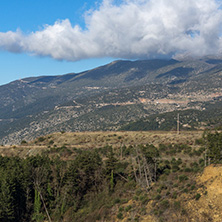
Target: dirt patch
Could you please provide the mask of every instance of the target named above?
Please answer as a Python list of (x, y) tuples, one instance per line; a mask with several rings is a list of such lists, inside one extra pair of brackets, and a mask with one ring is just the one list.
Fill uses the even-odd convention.
[(192, 200), (188, 201), (186, 207), (192, 219), (191, 221), (195, 221), (203, 222), (208, 221), (221, 222), (222, 220), (222, 165), (211, 165), (207, 167), (206, 167), (202, 175), (198, 178), (197, 179), (197, 184), (199, 187), (197, 193), (201, 195), (200, 199), (196, 200), (195, 198)]

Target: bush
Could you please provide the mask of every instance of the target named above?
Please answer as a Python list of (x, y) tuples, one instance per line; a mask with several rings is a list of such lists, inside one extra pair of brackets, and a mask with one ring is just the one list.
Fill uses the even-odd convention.
[(123, 215), (120, 211), (117, 215), (118, 220), (119, 219), (123, 219)]
[(40, 142), (42, 142), (46, 139), (43, 137), (39, 137), (38, 140)]
[(195, 167), (193, 170), (194, 173), (196, 173), (200, 171), (200, 168), (199, 167)]
[(192, 185), (191, 188), (191, 190), (194, 190), (196, 186), (194, 185)]
[(182, 209), (181, 214), (183, 215), (187, 215), (187, 211), (184, 209)]
[(164, 169), (163, 173), (167, 175), (169, 175), (171, 171), (169, 170), (171, 169)]
[(159, 194), (161, 193), (162, 189), (158, 188), (157, 191)]
[(21, 143), (21, 145), (27, 144), (28, 143), (24, 140), (22, 140)]
[(138, 201), (139, 197), (138, 199), (138, 196), (134, 196), (133, 199), (134, 200)]
[(181, 208), (181, 204), (180, 201), (175, 201), (174, 204), (174, 209), (179, 210)]
[(114, 201), (114, 204), (120, 203), (120, 199), (118, 198), (117, 197)]
[(192, 169), (187, 167), (186, 167), (184, 171), (187, 172), (192, 172)]
[(177, 161), (177, 164), (180, 165), (182, 164), (182, 159), (180, 157)]
[(170, 192), (168, 190), (166, 193), (166, 196), (170, 195)]
[(172, 165), (172, 171), (175, 172), (176, 172), (180, 169), (176, 163)]
[(133, 207), (130, 205), (128, 205), (125, 209), (126, 213), (127, 212)]
[(186, 187), (183, 191), (184, 193), (188, 193), (188, 189)]
[(54, 142), (55, 141), (51, 140), (49, 142), (50, 145), (54, 144)]
[(160, 206), (162, 210), (167, 210), (165, 209), (169, 208), (170, 205), (168, 200), (164, 200), (160, 202)]
[(201, 196), (202, 195), (198, 193), (195, 195), (195, 199), (198, 200), (199, 200)]
[(120, 207), (119, 210), (119, 212), (122, 212), (124, 210), (123, 207)]
[(159, 144), (159, 148), (160, 152), (163, 152), (167, 150), (167, 146), (163, 144)]
[(177, 193), (175, 192), (173, 192), (172, 197), (173, 199), (177, 199)]
[(161, 195), (159, 194), (157, 194), (154, 199), (156, 200), (160, 200), (161, 199)]
[(135, 193), (138, 197), (142, 192), (142, 190), (141, 189), (137, 189)]
[(179, 178), (178, 178), (180, 182), (182, 182), (189, 179), (188, 178), (186, 175), (180, 175)]
[(145, 205), (149, 202), (149, 198), (147, 197), (145, 198), (141, 201), (142, 204)]
[(196, 139), (195, 142), (196, 145), (203, 145), (204, 143), (204, 139), (202, 138), (198, 139)]

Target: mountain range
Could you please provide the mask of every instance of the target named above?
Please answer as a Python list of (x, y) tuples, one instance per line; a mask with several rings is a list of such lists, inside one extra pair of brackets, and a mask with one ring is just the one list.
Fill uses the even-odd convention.
[(158, 59), (152, 60), (124, 61), (120, 60), (94, 69), (79, 73), (73, 73), (57, 76), (47, 76), (33, 77), (17, 80), (5, 85), (0, 86), (0, 144), (14, 144), (19, 143), (23, 140), (31, 140), (38, 136), (58, 131), (84, 131), (117, 130), (159, 130), (166, 129), (171, 130), (175, 129), (177, 112), (181, 113), (181, 128), (186, 129), (202, 128), (211, 126), (220, 125), (221, 117), (220, 109), (222, 106), (222, 59), (213, 56), (195, 59), (187, 59), (183, 61)]

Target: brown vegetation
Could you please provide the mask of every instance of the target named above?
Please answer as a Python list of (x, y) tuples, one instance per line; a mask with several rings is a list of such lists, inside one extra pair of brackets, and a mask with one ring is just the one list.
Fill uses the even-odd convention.
[(0, 155), (5, 156), (16, 156), (23, 157), (40, 154), (43, 152), (52, 148), (64, 146), (71, 148), (82, 148), (86, 149), (95, 148), (99, 148), (103, 147), (107, 145), (117, 148), (123, 146), (135, 145), (144, 144), (152, 144), (156, 146), (160, 144), (185, 144), (195, 146), (195, 140), (201, 138), (202, 134), (202, 131), (183, 131), (178, 135), (173, 131), (141, 131), (133, 132), (135, 131), (105, 132), (59, 132), (44, 136), (27, 143), (23, 141), (20, 145), (4, 146), (0, 146)]

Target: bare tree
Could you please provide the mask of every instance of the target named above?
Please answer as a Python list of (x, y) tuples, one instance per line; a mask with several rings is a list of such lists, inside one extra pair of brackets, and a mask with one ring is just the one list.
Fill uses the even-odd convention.
[(145, 149), (152, 149), (156, 148), (152, 146), (153, 147), (145, 146), (137, 146), (139, 147), (135, 147), (135, 150), (134, 155), (131, 155), (131, 158), (133, 170), (136, 182), (142, 187), (145, 188), (150, 188), (151, 184), (156, 180), (156, 172), (157, 168), (156, 163), (156, 158), (154, 154), (156, 153), (154, 152), (146, 152), (147, 150)]

